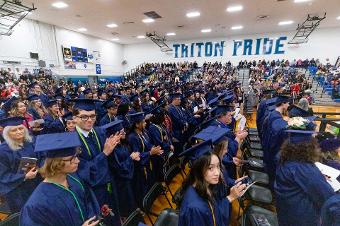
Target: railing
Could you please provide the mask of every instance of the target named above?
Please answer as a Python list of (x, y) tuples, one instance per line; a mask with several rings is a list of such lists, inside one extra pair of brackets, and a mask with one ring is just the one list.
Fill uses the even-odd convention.
[[(320, 115), (322, 116), (314, 120), (320, 122), (319, 131), (320, 132), (324, 132), (326, 129), (328, 124), (335, 127), (339, 129), (340, 129), (340, 124), (339, 124), (335, 122), (340, 121), (340, 117), (338, 118), (327, 118), (327, 116), (340, 116), (340, 113), (332, 112), (314, 112), (314, 115)], [(340, 133), (339, 132), (338, 137), (340, 137)]]

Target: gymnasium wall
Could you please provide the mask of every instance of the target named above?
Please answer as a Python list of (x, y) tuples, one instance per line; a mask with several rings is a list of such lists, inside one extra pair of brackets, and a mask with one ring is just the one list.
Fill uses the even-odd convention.
[[(168, 46), (174, 50), (170, 53), (161, 52), (158, 46), (150, 41), (148, 43), (127, 45), (124, 48), (124, 58), (127, 62), (123, 70), (127, 71), (145, 62), (171, 62), (196, 61), (200, 64), (206, 61), (220, 61), (225, 62), (230, 60), (233, 63), (237, 63), (241, 60), (253, 60), (264, 59), (268, 60), (275, 59), (285, 59), (292, 60), (294, 59), (317, 58), (325, 64), (328, 57), (330, 63), (334, 64), (340, 54), (340, 27), (335, 28), (319, 29), (311, 34), (308, 43), (297, 45), (288, 45), (288, 40), (289, 42), (296, 32), (261, 34), (238, 36), (229, 36), (217, 38), (213, 38), (189, 40), (180, 40), (172, 42), (167, 42)], [(221, 41), (224, 46), (222, 55), (221, 52)], [(208, 48), (207, 52), (204, 48)], [(237, 51), (234, 53), (235, 47)], [(277, 47), (277, 44), (282, 45)]]
[[(16, 26), (11, 36), (0, 36), (0, 68), (10, 68), (15, 71), (17, 68), (20, 72), (25, 68), (33, 69), (38, 67), (38, 61), (30, 58), (30, 52), (34, 52), (39, 54), (39, 59), (45, 61), (48, 69), (50, 64), (53, 64), (52, 71), (61, 76), (79, 76), (96, 75), (96, 65), (88, 63), (76, 63), (76, 69), (65, 69), (61, 45), (70, 47), (73, 46), (87, 49), (90, 51), (100, 51), (100, 58), (97, 63), (101, 65), (101, 76), (107, 76), (112, 75), (117, 76), (123, 74), (123, 68), (121, 64), (123, 57), (123, 45), (114, 43), (83, 34), (40, 22), (31, 20), (24, 20)], [(20, 64), (16, 64), (12, 62), (3, 62), (6, 61), (13, 61), (20, 62)]]

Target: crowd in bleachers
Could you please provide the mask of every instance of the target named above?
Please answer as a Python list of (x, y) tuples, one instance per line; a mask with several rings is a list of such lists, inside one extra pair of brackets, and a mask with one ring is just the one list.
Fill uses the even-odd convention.
[[(102, 85), (56, 80), (43, 70), (33, 75), (26, 70), (17, 80), (9, 71), (1, 71), (2, 87), (0, 162), (0, 195), (4, 198), (12, 213), (20, 212), (21, 225), (97, 225), (101, 221), (108, 225), (122, 225), (137, 207), (143, 210), (148, 216), (152, 215), (151, 206), (156, 194), (163, 194), (169, 190), (179, 210), (179, 226), (202, 225), (229, 225), (231, 203), (242, 198), (251, 181), (259, 181), (263, 186), (251, 186), (250, 198), (271, 205), (274, 199), (267, 198), (275, 194), (280, 225), (291, 225), (295, 221), (302, 225), (315, 225), (320, 222), (322, 204), (335, 194), (322, 175), (312, 163), (317, 160), (334, 167), (339, 167), (340, 163), (336, 155), (340, 144), (331, 134), (319, 139), (325, 142), (323, 159), (319, 158), (318, 143), (311, 135), (315, 128), (312, 117), (298, 132), (286, 133), (287, 128), (295, 128), (294, 117), (308, 117), (314, 115), (309, 106), (312, 101), (306, 92), (311, 87), (306, 81), (306, 73), (295, 68), (318, 66), (318, 61), (293, 61), (277, 61), (241, 62), (236, 68), (230, 63), (205, 63), (201, 66), (196, 63), (153, 63), (143, 64), (125, 77), (123, 82), (112, 82)], [(251, 138), (242, 109), (244, 94), (238, 75), (238, 69), (250, 68), (249, 84), (259, 102), (257, 113), (257, 124), (258, 136)], [(188, 164), (191, 168), (183, 182), (183, 186), (176, 193), (169, 188), (165, 189), (161, 183), (170, 184), (173, 173), (185, 175)], [(248, 206), (245, 213), (250, 217), (260, 213), (254, 210), (255, 206)], [(261, 208), (260, 214), (274, 218), (269, 221), (275, 221), (276, 215)], [(290, 187), (285, 183), (290, 183), (292, 188), (297, 189), (298, 195), (285, 192)], [(289, 176), (289, 182), (285, 176), (297, 169), (302, 174)], [(293, 139), (300, 138), (301, 129), (310, 131), (303, 139)], [(307, 148), (312, 156), (296, 154)], [(323, 209), (326, 214), (335, 214), (329, 212), (326, 205)], [(246, 218), (243, 225), (250, 225), (250, 220)], [(319, 190), (320, 194), (313, 199), (314, 192)], [(296, 105), (289, 106), (291, 97)], [(262, 180), (253, 175), (262, 175)], [(305, 141), (312, 143), (308, 148)], [(280, 156), (280, 148), (285, 155)]]

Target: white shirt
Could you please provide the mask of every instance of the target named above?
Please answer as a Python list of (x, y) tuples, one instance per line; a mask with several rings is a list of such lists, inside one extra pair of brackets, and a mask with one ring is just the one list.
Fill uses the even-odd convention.
[(87, 138), (90, 132), (92, 132), (93, 129), (89, 130), (91, 131), (86, 131), (77, 126), (76, 125), (76, 129), (84, 135), (84, 137), (86, 137)]

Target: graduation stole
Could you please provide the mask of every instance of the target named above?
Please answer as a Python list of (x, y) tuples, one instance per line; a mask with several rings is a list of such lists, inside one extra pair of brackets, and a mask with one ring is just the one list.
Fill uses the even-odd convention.
[[(70, 193), (75, 201), (78, 209), (80, 213), (80, 216), (83, 222), (85, 222), (85, 220), (84, 215), (78, 200), (75, 194), (74, 193), (74, 192), (60, 184), (54, 182), (49, 180), (46, 180), (50, 183), (53, 184), (62, 189)], [(85, 192), (85, 190), (82, 184), (79, 180), (74, 177), (70, 175), (66, 175), (68, 176), (79, 184), (84, 192)]]
[[(77, 126), (76, 128), (77, 132), (79, 135), (85, 146), (90, 157), (92, 157), (92, 155), (88, 145), (82, 133), (81, 134), (81, 130), (80, 132)], [(97, 134), (93, 128), (92, 130), (95, 136), (97, 143), (99, 151), (101, 151), (101, 147)]]
[(214, 210), (209, 200), (208, 203), (210, 209), (212, 213), (213, 223), (214, 226), (216, 226), (216, 221), (214, 213)]
[(152, 124), (159, 130), (160, 134), (162, 143), (164, 140), (163, 136), (162, 129), (161, 127), (155, 124)]
[[(142, 144), (142, 152), (144, 152), (145, 148), (145, 142), (144, 144), (145, 137), (143, 135), (143, 131), (141, 135), (137, 133), (136, 133), (138, 136)], [(148, 178), (147, 175), (147, 170), (145, 166), (144, 169), (144, 174), (146, 179)], [(151, 171), (153, 167), (151, 161), (149, 161), (149, 166)]]

